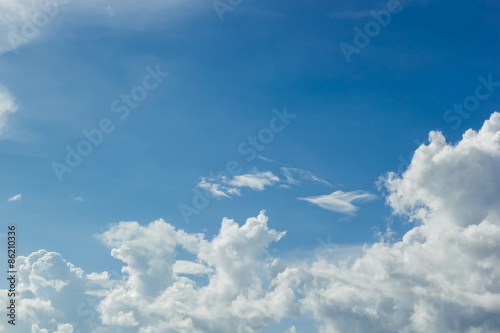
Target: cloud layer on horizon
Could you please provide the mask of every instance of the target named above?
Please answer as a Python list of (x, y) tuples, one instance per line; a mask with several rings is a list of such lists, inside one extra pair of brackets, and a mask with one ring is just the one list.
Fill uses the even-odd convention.
[[(109, 332), (261, 332), (267, 324), (286, 318), (315, 318), (320, 333), (353, 332), (492, 333), (500, 330), (500, 130), (500, 113), (494, 113), (479, 131), (468, 130), (459, 143), (449, 145), (441, 133), (431, 131), (428, 144), (418, 147), (409, 167), (401, 176), (391, 173), (381, 176), (379, 184), (395, 214), (406, 216), (415, 226), (397, 243), (382, 241), (365, 247), (362, 256), (354, 260), (335, 262), (326, 257), (287, 265), (269, 254), (267, 249), (286, 235), (270, 228), (264, 212), (240, 225), (230, 219), (223, 219), (219, 233), (209, 240), (202, 234), (190, 234), (176, 228), (161, 219), (144, 226), (134, 222), (120, 222), (98, 237), (111, 251), (111, 255), (122, 261), (125, 278), (112, 278), (108, 272), (87, 274), (64, 259), (60, 254), (43, 250), (18, 258), (19, 284), (19, 329), (28, 332)], [(176, 259), (176, 251), (179, 247), (195, 256), (191, 261)], [(194, 275), (204, 277), (204, 283), (196, 282)], [(6, 292), (1, 292), (0, 299), (6, 303)], [(289, 332), (296, 332), (295, 327), (290, 327)], [(6, 329), (3, 320), (0, 329)]]

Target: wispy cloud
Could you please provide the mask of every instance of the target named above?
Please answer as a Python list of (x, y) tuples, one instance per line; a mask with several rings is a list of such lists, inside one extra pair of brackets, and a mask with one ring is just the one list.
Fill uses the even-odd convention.
[[(128, 20), (130, 13), (134, 15), (134, 25), (128, 25), (126, 29), (137, 29), (138, 24), (143, 26), (156, 23), (156, 19), (149, 14), (169, 9), (170, 10), (184, 6), (196, 6), (194, 4), (178, 0), (159, 1), (155, 0), (147, 0), (139, 2), (114, 0), (100, 1), (36, 0), (0, 0), (0, 54), (14, 50), (38, 38), (46, 33), (50, 33), (49, 27), (59, 15), (70, 16), (68, 15), (84, 18), (92, 17), (92, 20), (85, 20), (87, 25), (99, 25), (103, 24), (110, 25), (119, 24), (123, 27), (122, 20)], [(169, 19), (173, 20), (177, 17), (173, 15)], [(113, 17), (112, 21), (108, 17)]]
[(85, 200), (81, 197), (77, 197), (76, 196), (75, 201), (82, 202)]
[(18, 107), (12, 94), (2, 85), (0, 85), (0, 135), (4, 133), (7, 127), (7, 118), (10, 113), (14, 113), (17, 111)]
[(19, 201), (20, 201), (22, 197), (21, 193), (18, 194), (9, 198), (8, 201), (8, 202)]
[[(282, 167), (278, 170), (282, 173), (283, 177), (279, 177), (272, 171), (259, 171), (255, 168), (252, 172), (240, 175), (236, 175), (231, 178), (221, 175), (214, 177), (202, 177), (197, 186), (207, 191), (217, 198), (228, 198), (241, 195), (241, 190), (245, 188), (256, 191), (263, 191), (267, 188), (275, 186), (282, 188), (289, 189), (295, 186), (308, 182), (314, 182), (323, 184), (328, 186), (332, 186), (330, 183), (323, 179), (306, 170), (289, 167)], [(267, 162), (280, 163), (261, 156), (259, 157)]]
[(240, 195), (241, 193), (240, 189), (247, 188), (258, 191), (262, 191), (267, 187), (271, 186), (280, 181), (280, 178), (275, 175), (270, 171), (260, 172), (255, 169), (252, 173), (234, 176), (231, 180), (224, 176), (219, 176), (217, 179), (213, 178), (205, 178), (203, 177), (197, 186), (210, 192), (215, 198), (225, 197), (229, 198), (233, 195)]
[[(279, 168), (285, 178), (284, 181), (286, 184), (293, 185), (297, 185), (302, 183), (302, 181), (319, 182), (329, 186), (333, 186), (329, 182), (315, 175), (309, 171), (297, 168), (286, 166)], [(259, 155), (258, 158), (264, 161), (271, 163), (285, 165), (287, 164)], [(284, 187), (289, 188), (289, 185), (280, 185), (280, 187)]]
[(279, 177), (275, 176), (270, 170), (265, 172), (248, 174), (238, 176), (234, 176), (234, 178), (230, 181), (230, 185), (237, 187), (246, 187), (250, 188), (254, 190), (260, 191), (264, 190), (266, 186), (271, 186), (275, 183), (280, 181)]
[(287, 183), (292, 184), (300, 184), (301, 180), (324, 183), (323, 184), (331, 186), (331, 184), (325, 180), (318, 177), (310, 172), (306, 170), (295, 168), (286, 167), (282, 167), (281, 170), (286, 179)]
[(229, 195), (225, 193), (226, 190), (230, 190), (218, 183), (214, 183), (215, 179), (210, 179), (202, 178), (202, 180), (196, 185), (199, 187), (207, 190), (215, 197), (230, 197)]
[(364, 202), (372, 200), (376, 198), (377, 196), (365, 191), (358, 190), (350, 192), (336, 191), (328, 195), (317, 196), (311, 197), (299, 198), (299, 200), (303, 200), (311, 203), (320, 207), (328, 210), (345, 214), (354, 215), (358, 210), (360, 208), (352, 204), (352, 202)]
[(263, 156), (259, 155), (257, 157), (262, 160), (267, 161), (265, 162), (275, 163), (279, 163), (276, 161)]

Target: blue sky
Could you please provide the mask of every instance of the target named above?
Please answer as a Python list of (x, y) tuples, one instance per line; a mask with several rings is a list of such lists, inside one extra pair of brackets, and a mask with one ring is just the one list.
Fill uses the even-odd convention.
[[(243, 1), (220, 18), (210, 1), (135, 4), (111, 2), (81, 4), (75, 1), (67, 5), (41, 29), (40, 35), (13, 51), (5, 44), (0, 63), (0, 82), (15, 101), (18, 110), (5, 116), (0, 147), (0, 211), (2, 228), (14, 223), (18, 228), (18, 250), (24, 257), (40, 249), (61, 253), (66, 260), (88, 272), (118, 270), (123, 266), (95, 236), (107, 231), (112, 223), (135, 220), (143, 226), (159, 218), (189, 233), (217, 234), (224, 216), (241, 222), (265, 209), (270, 229), (287, 232), (284, 238), (270, 246), (269, 252), (280, 257), (308, 256), (327, 235), (337, 246), (354, 247), (379, 241), (374, 227), (384, 232), (389, 220), (397, 241), (412, 227), (405, 218), (395, 217), (375, 182), (388, 171), (403, 172), (419, 145), (427, 142), (429, 131), (440, 129), (449, 142), (457, 142), (468, 127), (477, 131), (498, 105), (500, 89), (491, 93), (465, 118), (446, 111), (472, 94), (484, 80), (500, 81), (498, 66), (498, 4), (493, 1), (408, 1), (398, 4), (404, 10), (391, 16), (391, 22), (372, 38), (369, 45), (353, 55), (349, 64), (338, 44), (355, 44), (355, 27), (362, 29), (373, 19), (369, 12), (388, 9), (385, 1)], [(178, 208), (182, 202), (192, 206), (193, 192), (203, 178), (226, 169), (227, 162), (235, 160), (241, 168), (240, 175), (270, 172), (280, 179), (260, 190), (239, 185), (240, 195), (209, 198), (209, 204), (186, 222)], [(67, 145), (74, 148), (85, 138), (81, 131), (94, 129), (107, 117), (116, 128), (60, 182), (51, 165), (55, 161), (64, 163)], [(141, 84), (148, 72), (147, 67), (169, 73), (123, 121), (110, 105)], [(263, 157), (249, 161), (237, 151), (240, 144), (269, 126), (271, 119), (284, 110), (295, 116), (258, 154)], [(347, 213), (325, 209), (299, 198), (326, 196), (336, 191), (364, 193), (370, 200), (352, 201), (358, 210)], [(287, 184), (282, 167), (300, 169), (306, 177), (295, 176), (299, 184)], [(311, 180), (312, 174), (326, 182)], [(20, 200), (7, 200), (20, 193)]]

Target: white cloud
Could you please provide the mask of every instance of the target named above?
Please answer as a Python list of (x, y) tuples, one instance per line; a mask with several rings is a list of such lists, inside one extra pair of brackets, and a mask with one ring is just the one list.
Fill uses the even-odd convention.
[(264, 157), (265, 156), (258, 155), (257, 157), (260, 159), (270, 163), (278, 163), (277, 161)]
[[(258, 310), (258, 304), (266, 304), (265, 294), (276, 290), (267, 291), (263, 289), (266, 270), (270, 267), (271, 263), (265, 250), (271, 242), (279, 240), (285, 234), (267, 228), (267, 218), (262, 212), (258, 217), (249, 219), (241, 226), (229, 219), (224, 219), (219, 234), (210, 241), (206, 240), (202, 234), (187, 234), (174, 228), (161, 220), (144, 227), (136, 223), (121, 223), (102, 235), (101, 239), (109, 246), (113, 248), (112, 255), (126, 264), (124, 270), (129, 276), (127, 283), (107, 294), (99, 306), (104, 324), (123, 327), (128, 326), (139, 326), (143, 332), (253, 332), (252, 325), (258, 325), (252, 318), (263, 316)], [(197, 262), (181, 261), (175, 260), (175, 246), (180, 246), (197, 256)], [(208, 281), (207, 286), (199, 287), (192, 279), (174, 274), (182, 270), (186, 273), (205, 274)], [(280, 312), (274, 310), (264, 315), (270, 318), (281, 316)], [(127, 314), (128, 321), (119, 321), (116, 317), (120, 313)]]
[[(328, 182), (316, 176), (308, 171), (300, 169), (287, 167), (279, 168), (285, 179), (281, 179), (271, 171), (267, 171), (259, 172), (256, 168), (250, 173), (234, 176), (228, 180), (228, 176), (221, 175), (209, 178), (202, 177), (197, 187), (204, 189), (217, 198), (236, 196), (241, 196), (241, 189), (246, 188), (256, 191), (262, 191), (269, 187), (277, 185), (281, 188), (291, 189), (291, 185), (297, 185), (301, 184), (305, 181), (310, 182), (316, 182), (331, 186)], [(262, 157), (260, 158), (268, 160)]]
[(274, 183), (279, 182), (280, 179), (271, 172), (269, 171), (264, 172), (234, 176), (232, 180), (228, 183), (231, 185), (239, 188), (243, 187), (247, 187), (251, 189), (259, 191), (263, 191), (266, 186), (272, 186)]
[[(74, 333), (74, 331), (72, 325), (68, 324), (61, 324), (57, 326), (57, 331), (53, 331), (53, 333)], [(40, 328), (37, 324), (33, 324), (31, 328), (31, 333), (48, 333), (50, 332), (46, 329), (40, 329)]]
[[(19, 284), (18, 327), (20, 331), (51, 332), (55, 330), (63, 332), (71, 326), (75, 332), (139, 332), (173, 332), (258, 332), (265, 324), (297, 313), (299, 307), (294, 304), (295, 294), (293, 290), (297, 281), (290, 279), (291, 273), (281, 276), (275, 267), (276, 263), (267, 252), (267, 246), (283, 237), (285, 233), (268, 228), (266, 215), (262, 211), (257, 217), (248, 219), (245, 224), (240, 226), (234, 220), (224, 219), (219, 234), (209, 241), (201, 234), (188, 234), (160, 220), (143, 227), (135, 222), (120, 222), (99, 237), (111, 250), (112, 256), (124, 262), (123, 272), (127, 275), (127, 279), (110, 281), (107, 273), (86, 275), (82, 270), (65, 261), (59, 254), (42, 250), (25, 257), (18, 257)], [(195, 261), (176, 260), (175, 255), (177, 246), (195, 255)], [(181, 274), (193, 274), (206, 276), (207, 284), (199, 287), (196, 282)], [(6, 301), (6, 293), (1, 292), (0, 299)], [(274, 280), (269, 280), (269, 273)]]
[(500, 163), (500, 114), (495, 112), (478, 133), (470, 130), (465, 133), (462, 140), (456, 145), (447, 144), (440, 133), (431, 132), (429, 145), (422, 145), (415, 153), (410, 166), (401, 178), (392, 172), (381, 178), (380, 185), (388, 190), (387, 201), (395, 213), (408, 215), (419, 224), (407, 233), (400, 242), (393, 244), (380, 242), (366, 249), (365, 254), (351, 265), (334, 265), (324, 261), (319, 261), (311, 265), (310, 274), (315, 278), (308, 286), (309, 291), (303, 301), (303, 305), (314, 313), (315, 318), (325, 322), (321, 332), (495, 332), (500, 330), (500, 290), (497, 285), (500, 278), (500, 203), (500, 173), (496, 172)]
[(82, 202), (85, 200), (81, 197), (77, 197), (76, 196), (75, 201)]
[(1, 0), (0, 5), (0, 53), (8, 52), (17, 48), (40, 36), (41, 28), (47, 24), (51, 17), (48, 13), (54, 9), (56, 4), (66, 1), (57, 1), (51, 0), (47, 1), (37, 0), (21, 0), (17, 1), (11, 0)]
[(416, 151), (410, 166), (401, 178), (392, 173), (382, 179), (382, 184), (386, 186), (389, 191), (387, 201), (394, 209), (397, 214), (409, 215), (412, 219), (429, 219), (431, 214), (436, 211), (442, 212), (446, 218), (438, 223), (466, 226), (488, 217), (490, 205), (499, 203), (500, 178), (495, 176), (499, 174), (499, 150), (500, 114), (496, 111), (478, 133), (470, 129), (464, 133), (462, 140), (455, 145), (447, 144), (442, 134), (438, 132), (431, 132), (429, 136), (430, 145), (421, 145)]
[(19, 201), (22, 199), (22, 194), (20, 193), (16, 195), (9, 198), (8, 201), (8, 202)]
[(214, 181), (213, 180), (202, 178), (202, 180), (196, 185), (199, 187), (207, 190), (215, 197), (229, 197), (227, 198), (231, 197), (226, 193), (224, 191), (225, 189), (228, 193), (233, 189), (225, 187), (224, 186), (223, 188), (221, 184), (209, 182), (212, 181)]
[(270, 171), (260, 172), (255, 169), (252, 173), (234, 176), (232, 179), (228, 179), (224, 176), (217, 177), (217, 179), (213, 178), (202, 178), (197, 186), (210, 192), (216, 198), (224, 197), (228, 198), (235, 195), (241, 195), (241, 188), (247, 188), (258, 191), (262, 191), (267, 187), (272, 186), (281, 180)]
[[(135, 222), (120, 222), (99, 237), (111, 250), (111, 255), (122, 262), (125, 279), (111, 279), (108, 273), (85, 274), (82, 270), (65, 261), (59, 254), (42, 250), (18, 259), (18, 330), (24, 332), (89, 332), (93, 333), (126, 332), (152, 333), (157, 332), (260, 332), (268, 324), (286, 318), (296, 319), (310, 315), (316, 320), (320, 333), (397, 333), (491, 333), (500, 331), (500, 203), (500, 114), (495, 112), (479, 132), (467, 131), (460, 142), (454, 145), (446, 143), (440, 134), (431, 132), (429, 144), (421, 146), (416, 152), (408, 170), (400, 176), (390, 173), (381, 178), (379, 185), (387, 190), (387, 201), (396, 214), (407, 215), (417, 223), (398, 243), (381, 242), (365, 247), (361, 256), (351, 261), (332, 260), (328, 258), (285, 264), (268, 254), (268, 247), (286, 235), (268, 227), (267, 218), (263, 212), (241, 225), (225, 217), (217, 235), (209, 240), (202, 234), (189, 234), (161, 220), (143, 226)], [(194, 256), (192, 260), (178, 260), (175, 253), (178, 246)], [(200, 284), (189, 278), (190, 274), (200, 275), (206, 282)], [(1, 291), (0, 298), (2, 304), (7, 303), (7, 292)], [(0, 321), (0, 330), (6, 330), (6, 321)]]
[(197, 263), (190, 261), (180, 260), (178, 260), (174, 263), (173, 268), (173, 273), (176, 275), (184, 274), (197, 275), (202, 275), (207, 274), (213, 272), (213, 270), (202, 264)]
[(3, 85), (0, 85), (0, 135), (4, 134), (7, 129), (7, 125), (8, 115), (17, 111), (18, 107), (15, 102), (15, 98), (11, 94)]
[(355, 214), (359, 208), (351, 203), (354, 202), (360, 202), (372, 200), (376, 198), (376, 196), (367, 192), (363, 191), (356, 191), (348, 192), (336, 191), (328, 195), (316, 196), (313, 197), (299, 198), (299, 200), (303, 200), (309, 202), (318, 206), (325, 209), (336, 212), (347, 214)]

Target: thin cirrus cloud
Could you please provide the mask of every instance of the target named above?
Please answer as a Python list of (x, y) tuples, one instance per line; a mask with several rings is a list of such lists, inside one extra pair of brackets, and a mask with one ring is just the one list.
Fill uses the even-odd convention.
[[(260, 332), (271, 329), (270, 324), (287, 321), (314, 321), (319, 332), (424, 333), (462, 332), (464, 333), (500, 332), (500, 291), (496, 281), (500, 281), (500, 204), (500, 174), (495, 172), (500, 164), (500, 113), (494, 113), (479, 131), (468, 130), (458, 143), (447, 143), (441, 132), (431, 132), (428, 143), (417, 149), (407, 170), (403, 174), (387, 173), (380, 177), (379, 184), (387, 192), (386, 201), (394, 214), (419, 221), (397, 242), (378, 241), (362, 248), (362, 254), (353, 260), (333, 260), (327, 256), (298, 258), (294, 263), (287, 263), (272, 255), (268, 248), (286, 236), (285, 232), (271, 229), (264, 211), (240, 225), (233, 220), (224, 217), (218, 234), (212, 237), (185, 232), (160, 219), (147, 225), (131, 222), (120, 222), (98, 237), (110, 250), (111, 256), (121, 261), (124, 278), (112, 278), (108, 272), (86, 274), (83, 270), (66, 261), (61, 254), (42, 250), (17, 258), (19, 283), (17, 288), (19, 321), (16, 328), (21, 332), (81, 332), (100, 333), (123, 332), (178, 332), (183, 333)], [(178, 247), (194, 255), (191, 261), (177, 259)], [(0, 290), (0, 303), (5, 304), (8, 299), (6, 290)], [(0, 321), (0, 331), (7, 331), (7, 321)], [(288, 326), (288, 332), (297, 332), (295, 326)], [(341, 198), (361, 196), (344, 193)]]
[(246, 188), (257, 191), (263, 191), (267, 187), (272, 186), (281, 180), (270, 171), (259, 172), (255, 169), (252, 173), (234, 176), (230, 179), (224, 176), (219, 176), (216, 178), (208, 178), (202, 177), (201, 181), (197, 185), (197, 186), (210, 192), (216, 198), (226, 197), (228, 198), (234, 195), (241, 196), (241, 189)]
[(286, 179), (287, 183), (290, 184), (297, 185), (301, 183), (305, 180), (305, 181), (316, 182), (322, 183), (329, 186), (333, 186), (325, 180), (320, 178), (317, 176), (306, 170), (296, 168), (286, 167), (282, 167), (281, 170)]
[[(54, 9), (60, 7), (59, 2), (67, 2), (65, 1), (57, 1), (51, 0), (47, 1), (35, 0), (5, 0), (0, 2), (0, 54), (16, 49), (20, 46), (28, 43), (32, 40), (39, 37), (42, 33), (43, 28), (49, 23), (50, 17), (49, 13), (54, 13)], [(39, 21), (45, 23), (40, 25)], [(33, 23), (37, 21), (37, 26)]]
[[(134, 29), (139, 29), (143, 26), (153, 24), (160, 18), (152, 17), (151, 13), (169, 9), (170, 10), (184, 6), (189, 6), (195, 13), (201, 2), (195, 1), (187, 2), (179, 0), (158, 1), (154, 0), (147, 0), (140, 2), (115, 0), (99, 1), (92, 0), (86, 1), (51, 0), (1, 0), (0, 5), (0, 54), (15, 50), (37, 39), (47, 33), (53, 21), (59, 21), (60, 17), (69, 16), (91, 17), (91, 19), (79, 21), (91, 25), (115, 25), (121, 28)], [(136, 22), (141, 24), (127, 25), (123, 24), (124, 20), (129, 21), (131, 13), (135, 15)], [(161, 20), (174, 20), (176, 15), (161, 16)]]
[(368, 192), (362, 191), (361, 190), (349, 192), (344, 192), (339, 190), (327, 195), (315, 196), (311, 197), (299, 198), (299, 200), (303, 200), (328, 210), (340, 213), (352, 215), (358, 211), (359, 207), (352, 204), (352, 202), (365, 202), (373, 200), (377, 198), (377, 196)]
[(18, 109), (14, 96), (9, 92), (5, 86), (0, 85), (0, 137), (6, 132), (7, 128), (7, 123), (9, 114), (15, 113)]
[[(319, 182), (329, 186), (333, 186), (329, 182), (315, 175), (309, 171), (297, 168), (289, 167), (281, 167), (280, 170), (285, 178), (285, 183), (292, 185), (296, 185), (300, 184), (304, 181)], [(284, 164), (279, 162), (263, 156), (259, 155), (258, 158), (264, 161), (275, 164)]]
[(269, 171), (264, 172), (234, 176), (233, 179), (228, 183), (234, 187), (241, 188), (246, 187), (258, 191), (263, 191), (266, 187), (271, 186), (280, 180), (280, 179), (271, 172)]
[(16, 195), (9, 198), (8, 201), (9, 202), (20, 201), (22, 198), (22, 194), (20, 193)]
[[(218, 198), (236, 196), (241, 196), (241, 190), (245, 188), (256, 191), (263, 191), (267, 188), (278, 185), (284, 188), (290, 188), (290, 185), (299, 185), (305, 182), (317, 182), (325, 185), (332, 186), (331, 184), (306, 170), (288, 167), (280, 168), (282, 179), (271, 171), (259, 171), (255, 169), (250, 173), (234, 176), (229, 179), (225, 176), (209, 177), (202, 177), (197, 186), (210, 192), (214, 197)], [(268, 159), (266, 161), (272, 161)]]

